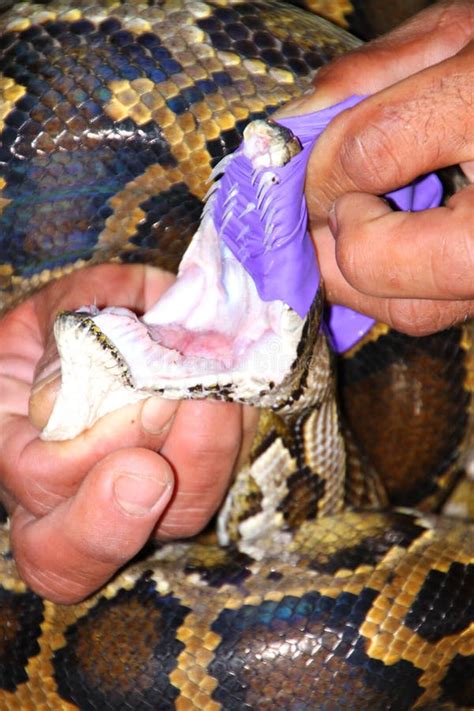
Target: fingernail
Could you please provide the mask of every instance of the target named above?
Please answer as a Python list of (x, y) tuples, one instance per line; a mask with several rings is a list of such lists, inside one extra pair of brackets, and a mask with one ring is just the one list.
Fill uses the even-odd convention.
[(62, 369), (58, 368), (47, 374), (43, 372), (33, 384), (31, 390), (32, 395), (36, 394), (49, 384), (56, 380), (60, 381), (61, 374), (61, 370)]
[(172, 486), (171, 479), (160, 479), (152, 477), (145, 477), (130, 473), (125, 472), (117, 476), (114, 482), (114, 493), (118, 503), (124, 511), (130, 514), (138, 516), (143, 516), (149, 513), (154, 507), (163, 502), (164, 498), (168, 500)]
[(338, 225), (336, 211), (336, 207), (335, 203), (333, 203), (328, 213), (328, 224), (331, 232), (334, 238), (336, 239), (338, 235)]
[(177, 406), (177, 402), (156, 397), (152, 397), (144, 401), (141, 412), (141, 422), (143, 429), (152, 434), (159, 434), (167, 430), (171, 425)]

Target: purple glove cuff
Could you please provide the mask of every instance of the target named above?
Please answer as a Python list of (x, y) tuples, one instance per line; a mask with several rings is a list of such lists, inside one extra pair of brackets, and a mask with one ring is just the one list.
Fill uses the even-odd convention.
[[(320, 276), (313, 245), (307, 229), (308, 217), (304, 191), (306, 168), (314, 144), (331, 120), (341, 112), (354, 106), (366, 97), (352, 96), (344, 101), (322, 110), (305, 115), (279, 119), (278, 123), (290, 129), (300, 140), (303, 150), (283, 167), (254, 169), (240, 147), (226, 163), (222, 177), (216, 185), (212, 206), (212, 215), (218, 232), (229, 248), (253, 278), (260, 296), (263, 301), (280, 300), (292, 307), (302, 318), (306, 316), (319, 286)], [(333, 306), (330, 311), (326, 326), (334, 348), (340, 352), (348, 349), (367, 332), (374, 323), (373, 319), (342, 306)], [(436, 175), (431, 174), (416, 180), (409, 185), (386, 195), (402, 210), (422, 210), (439, 205), (442, 198), (442, 186)]]

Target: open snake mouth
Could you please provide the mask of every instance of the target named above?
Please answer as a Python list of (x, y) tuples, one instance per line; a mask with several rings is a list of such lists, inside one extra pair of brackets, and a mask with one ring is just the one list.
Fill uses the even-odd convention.
[[(264, 239), (269, 227), (261, 227), (262, 237), (257, 249), (245, 239), (248, 215), (267, 215), (273, 229), (278, 217), (273, 206), (269, 214), (262, 204), (275, 187), (280, 187), (281, 176), (274, 172), (275, 166), (284, 166), (302, 150), (288, 129), (259, 120), (248, 132), (244, 150), (250, 172), (245, 183), (251, 187), (253, 171), (261, 170), (261, 184), (254, 182), (254, 199), (249, 199), (240, 189), (241, 175), (237, 184), (226, 185), (224, 206), (219, 206), (220, 183), (213, 184), (200, 226), (182, 260), (176, 282), (141, 319), (125, 308), (109, 308), (99, 311), (94, 307), (82, 307), (79, 311), (60, 314), (55, 322), (55, 334), (61, 361), (62, 378), (61, 389), (48, 423), (42, 434), (44, 439), (67, 439), (75, 436), (114, 409), (157, 393), (167, 398), (209, 397), (269, 406), (278, 400), (272, 395), (290, 375), (297, 358), (305, 320), (294, 308), (272, 294), (261, 294), (267, 287), (265, 276), (273, 265), (273, 254)], [(229, 224), (239, 238), (229, 245), (222, 236)], [(302, 184), (299, 189), (300, 201), (304, 201)], [(297, 210), (297, 219), (301, 223), (301, 213)]]
[(63, 312), (55, 322), (55, 335), (61, 360), (62, 384), (52, 414), (42, 436), (46, 439), (67, 439), (75, 436), (108, 412), (156, 393), (170, 399), (207, 397), (252, 403), (280, 384), (291, 369), (296, 357), (304, 322), (292, 309), (280, 301), (264, 302), (259, 297), (253, 281), (224, 243), (220, 242), (211, 223), (205, 219), (183, 261), (177, 281), (141, 319), (126, 308), (107, 308), (101, 311), (93, 307), (84, 307), (77, 312)]

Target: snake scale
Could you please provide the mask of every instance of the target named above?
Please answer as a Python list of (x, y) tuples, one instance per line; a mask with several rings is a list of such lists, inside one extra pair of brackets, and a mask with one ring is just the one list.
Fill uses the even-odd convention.
[[(263, 409), (252, 452), (225, 507), (227, 547), (201, 540), (148, 549), (98, 593), (77, 606), (58, 606), (30, 592), (19, 578), (9, 548), (7, 527), (2, 530), (0, 572), (0, 709), (164, 710), (168, 709), (322, 711), (350, 709), (470, 708), (474, 707), (473, 532), (467, 521), (435, 516), (462, 477), (462, 458), (472, 441), (473, 333), (469, 324), (416, 340), (378, 325), (339, 362), (339, 405), (325, 395), (315, 406), (283, 414)], [(0, 18), (0, 306), (7, 310), (46, 283), (77, 268), (108, 260), (151, 261), (173, 271), (198, 223), (210, 167), (238, 145), (244, 126), (306, 90), (319, 66), (358, 44), (349, 34), (304, 11), (272, 0), (172, 0), (126, 3), (115, 0), (58, 0), (39, 4), (19, 3)], [(322, 336), (308, 327), (302, 347), (316, 354), (316, 367), (332, 373), (335, 363)], [(352, 6), (328, 2), (320, 6), (341, 22)], [(345, 451), (338, 435), (339, 410), (345, 424)], [(313, 374), (299, 373), (307, 388)], [(345, 486), (332, 476), (343, 470)], [(319, 320), (319, 301), (312, 316)]]

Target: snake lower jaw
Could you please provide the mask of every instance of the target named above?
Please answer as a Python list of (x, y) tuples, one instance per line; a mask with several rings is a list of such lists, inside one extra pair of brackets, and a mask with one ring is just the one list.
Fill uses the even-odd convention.
[(206, 397), (276, 408), (285, 402), (291, 380), (305, 321), (289, 307), (280, 301), (265, 302), (261, 300), (252, 280), (242, 266), (218, 238), (208, 218), (199, 230), (182, 261), (177, 281), (141, 320), (129, 309), (84, 307), (76, 312), (64, 312), (56, 318), (55, 335), (61, 360), (61, 387), (49, 420), (41, 435), (46, 440), (70, 439), (91, 427), (103, 416), (119, 408), (157, 394), (168, 399), (200, 399)]

